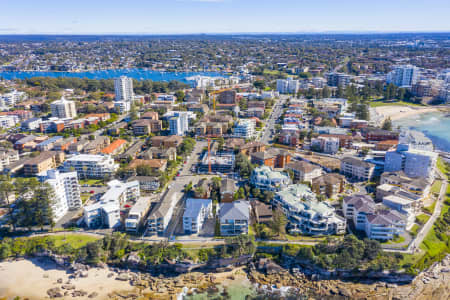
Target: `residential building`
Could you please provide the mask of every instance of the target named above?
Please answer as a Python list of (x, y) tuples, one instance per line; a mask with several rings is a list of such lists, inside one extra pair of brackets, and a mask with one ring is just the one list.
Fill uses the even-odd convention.
[(21, 125), (22, 130), (30, 131), (34, 130), (38, 130), (40, 127), (41, 122), (42, 124), (42, 119), (40, 118), (31, 118), (22, 122)]
[(65, 118), (69, 118), (73, 119), (76, 118), (77, 114), (75, 103), (76, 102), (67, 100), (63, 97), (59, 100), (57, 100), (51, 103), (50, 108), (51, 108), (52, 116), (53, 117), (64, 119)]
[(376, 204), (370, 196), (366, 195), (354, 195), (343, 198), (343, 210), (345, 218), (353, 220), (356, 230), (364, 231), (369, 239), (388, 240), (393, 239), (398, 235), (404, 232), (406, 228), (406, 221), (404, 216), (396, 210), (388, 208), (382, 204)]
[(145, 218), (151, 206), (151, 197), (140, 197), (136, 202), (131, 208), (125, 221), (125, 230), (131, 232), (137, 232), (141, 229), (144, 224)]
[(146, 159), (165, 159), (169, 161), (171, 160), (175, 160), (177, 155), (177, 152), (175, 147), (165, 148), (167, 149), (156, 147), (150, 147), (149, 149), (142, 154), (141, 158)]
[(219, 209), (220, 235), (225, 236), (230, 236), (243, 234), (247, 234), (249, 226), (250, 220), (250, 203), (247, 201), (240, 200), (229, 203), (220, 203)]
[(286, 170), (291, 170), (294, 174), (294, 178), (300, 182), (307, 182), (311, 183), (313, 179), (318, 177), (322, 175), (323, 172), (321, 167), (312, 164), (304, 161), (292, 161), (286, 165)]
[(250, 179), (250, 183), (257, 188), (262, 190), (275, 191), (279, 191), (285, 188), (290, 184), (291, 184), (291, 180), (288, 174), (283, 172), (273, 171), (271, 167), (265, 166), (256, 167), (252, 172)]
[(172, 136), (155, 136), (151, 138), (151, 144), (153, 147), (157, 147), (168, 148), (173, 147), (178, 148), (181, 144), (183, 142), (183, 138), (180, 136), (174, 135), (170, 135)]
[(153, 209), (149, 216), (147, 220), (147, 233), (151, 235), (158, 234), (163, 234), (165, 233), (173, 214), (173, 210), (178, 202), (177, 197), (177, 193), (173, 193), (171, 196), (167, 196), (163, 198), (161, 202)]
[(374, 164), (370, 163), (354, 157), (347, 156), (341, 159), (341, 173), (346, 176), (354, 180), (365, 181), (369, 181), (373, 177), (375, 166)]
[(318, 202), (315, 195), (308, 186), (301, 184), (296, 184), (276, 193), (273, 199), (273, 205), (282, 211), (286, 216), (289, 222), (288, 228), (291, 233), (299, 233), (311, 235), (345, 234), (346, 221), (335, 213), (335, 209), (326, 202)]
[(11, 128), (15, 126), (19, 123), (19, 119), (17, 116), (11, 115), (2, 115), (4, 116), (0, 116), (0, 128), (4, 128), (6, 129)]
[(211, 166), (211, 172), (215, 173), (219, 173), (226, 174), (234, 172), (235, 161), (235, 157), (234, 153), (230, 152), (220, 152), (212, 153), (209, 156), (207, 151), (204, 153), (200, 163), (199, 164), (197, 169), (198, 173), (209, 173), (209, 166)]
[(119, 113), (120, 114), (126, 113), (130, 111), (131, 107), (131, 102), (127, 101), (115, 101), (114, 103), (114, 107), (115, 111)]
[(268, 225), (272, 222), (273, 218), (273, 214), (272, 207), (260, 201), (256, 200), (252, 201), (251, 200), (252, 212), (256, 222)]
[(319, 195), (323, 195), (329, 198), (333, 198), (338, 194), (343, 192), (345, 183), (345, 177), (339, 174), (335, 173), (328, 173), (312, 179), (312, 191)]
[(79, 178), (104, 178), (112, 175), (120, 167), (114, 161), (111, 156), (107, 155), (98, 155), (82, 154), (78, 154), (68, 159), (64, 162), (63, 169), (66, 172), (73, 170), (77, 171)]
[(408, 176), (402, 171), (397, 171), (395, 172), (385, 172), (381, 174), (380, 181), (380, 185), (387, 184), (397, 186), (408, 192), (413, 193), (422, 197), (427, 197), (430, 191), (431, 187), (430, 181), (427, 179), (422, 177), (412, 178)]
[(64, 139), (63, 136), (54, 136), (36, 145), (36, 150), (41, 151), (47, 151), (52, 150), (56, 143)]
[(288, 151), (272, 148), (262, 152), (254, 152), (250, 154), (250, 159), (252, 164), (263, 165), (268, 166), (274, 168), (284, 168), (290, 161), (291, 157)]
[(121, 76), (121, 77), (115, 79), (114, 82), (115, 94), (115, 98), (116, 102), (119, 101), (132, 102), (134, 98), (133, 83), (132, 78), (130, 78), (125, 76)]
[(427, 137), (422, 132), (414, 130), (405, 130), (400, 133), (398, 144), (404, 144), (409, 145), (409, 148), (412, 149), (428, 151), (433, 151), (434, 149), (432, 141)]
[(377, 141), (394, 140), (398, 140), (399, 136), (399, 133), (397, 132), (390, 131), (377, 128), (369, 127), (365, 128), (362, 128), (360, 131), (362, 136), (369, 142)]
[(254, 119), (240, 119), (236, 122), (234, 130), (234, 136), (239, 137), (246, 139), (250, 139), (254, 137), (255, 136), (255, 132), (256, 122)]
[(158, 178), (157, 177), (149, 176), (135, 176), (128, 178), (128, 181), (138, 181), (140, 186), (140, 189), (143, 191), (150, 192), (158, 190), (160, 186), (160, 182)]
[(403, 171), (408, 176), (413, 178), (422, 177), (427, 178), (430, 182), (434, 177), (438, 154), (434, 152), (422, 150), (412, 149), (409, 145), (399, 144), (396, 150), (386, 152), (385, 159), (384, 171), (388, 172), (397, 171)]
[(5, 150), (0, 150), (0, 172), (7, 166), (19, 160), (19, 154), (16, 150), (8, 149), (3, 149)]
[(352, 76), (347, 74), (334, 72), (330, 72), (332, 73), (328, 73), (326, 77), (327, 79), (327, 84), (328, 86), (339, 87), (345, 88), (348, 84), (349, 86)]
[(340, 143), (339, 139), (335, 137), (330, 137), (320, 136), (311, 140), (311, 149), (316, 151), (323, 152), (329, 154), (334, 154), (338, 152), (339, 151)]
[[(24, 164), (24, 176), (34, 176), (42, 172), (52, 169), (56, 168), (58, 165), (64, 161), (64, 152), (46, 151), (39, 154), (39, 155), (28, 160)], [(68, 172), (72, 170), (67, 170)]]
[(96, 138), (83, 147), (82, 152), (85, 154), (99, 154), (103, 148), (107, 147), (110, 143), (110, 138), (107, 136), (96, 136)]
[(417, 67), (410, 65), (398, 65), (400, 66), (395, 66), (393, 70), (387, 74), (387, 83), (392, 83), (399, 87), (410, 87), (417, 82), (419, 74), (419, 70)]
[(300, 87), (299, 80), (295, 80), (291, 78), (287, 78), (289, 79), (278, 79), (276, 83), (276, 90), (281, 94), (296, 94), (298, 91)]
[(228, 178), (225, 178), (221, 180), (220, 191), (220, 198), (221, 202), (233, 202), (234, 200), (234, 194), (236, 190), (236, 186), (234, 181), (233, 180)]
[(113, 180), (107, 183), (108, 189), (106, 193), (101, 196), (100, 201), (84, 207), (84, 212), (83, 216), (85, 224), (88, 228), (100, 228), (98, 227), (114, 228), (120, 225), (120, 208), (123, 203), (130, 201), (137, 201), (140, 196), (139, 182), (135, 181), (124, 183), (117, 180)]
[(61, 173), (55, 169), (50, 169), (38, 174), (37, 175), (40, 181), (44, 182), (50, 185), (54, 192), (54, 197), (51, 205), (54, 217), (54, 221), (58, 221), (62, 217), (70, 210), (74, 209), (78, 209), (82, 207), (82, 203), (80, 193), (80, 189), (76, 172)]
[(187, 114), (180, 112), (178, 115), (170, 118), (169, 121), (170, 134), (173, 135), (183, 136), (189, 131), (189, 127), (188, 118)]
[(208, 218), (212, 216), (212, 199), (187, 198), (186, 201), (186, 205), (185, 210), (183, 216), (183, 228), (186, 233), (191, 234), (195, 234), (199, 233), (202, 228), (204, 223)]
[(390, 195), (383, 197), (383, 204), (388, 207), (397, 211), (402, 214), (405, 218), (406, 224), (406, 229), (411, 228), (414, 224), (416, 213), (415, 207), (416, 209), (415, 201), (411, 199), (407, 199), (403, 197), (400, 197), (396, 195)]
[(121, 153), (125, 148), (127, 144), (127, 141), (123, 139), (118, 139), (116, 140), (115, 140), (110, 144), (101, 150), (101, 153), (104, 154), (111, 155), (115, 155)]

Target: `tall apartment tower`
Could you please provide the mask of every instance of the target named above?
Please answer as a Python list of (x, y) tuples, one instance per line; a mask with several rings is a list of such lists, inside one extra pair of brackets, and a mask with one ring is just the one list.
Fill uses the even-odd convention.
[(400, 87), (407, 86), (411, 86), (417, 82), (419, 75), (419, 69), (416, 67), (412, 65), (398, 65), (400, 66), (395, 66), (395, 67), (392, 71), (388, 73), (387, 78), (387, 83), (392, 83)]
[(75, 103), (76, 102), (67, 100), (63, 97), (59, 100), (57, 100), (51, 103), (50, 107), (51, 107), (52, 116), (54, 117), (61, 118), (76, 118), (77, 114)]
[(118, 101), (125, 101), (132, 102), (132, 101), (134, 97), (133, 87), (133, 83), (132, 78), (126, 77), (127, 76), (122, 76), (120, 77), (115, 79), (114, 83), (115, 89), (115, 100)]
[(69, 209), (77, 209), (81, 207), (82, 203), (80, 193), (80, 189), (78, 181), (77, 172), (60, 173), (57, 169), (52, 169), (45, 172), (38, 174), (40, 181), (47, 183), (51, 186), (54, 192), (54, 200), (52, 204), (52, 208), (54, 216), (54, 220), (57, 221), (66, 214)]

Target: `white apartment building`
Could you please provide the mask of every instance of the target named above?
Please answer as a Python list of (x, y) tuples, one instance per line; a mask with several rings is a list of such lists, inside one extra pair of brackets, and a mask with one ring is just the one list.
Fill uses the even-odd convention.
[(15, 126), (19, 123), (19, 119), (17, 116), (13, 115), (2, 115), (4, 116), (0, 116), (0, 128), (11, 128)]
[(352, 157), (345, 157), (341, 159), (341, 173), (346, 176), (356, 180), (365, 181), (369, 181), (372, 177), (374, 172), (375, 166), (374, 164)]
[(0, 152), (0, 172), (3, 171), (4, 168), (14, 162), (18, 161), (19, 159), (19, 155), (17, 151), (15, 150), (3, 150), (1, 151)]
[(131, 102), (125, 101), (115, 101), (114, 103), (114, 107), (115, 111), (116, 111), (121, 114), (129, 112), (131, 108)]
[(112, 175), (119, 167), (119, 165), (115, 163), (113, 158), (108, 155), (100, 155), (80, 154), (71, 157), (64, 162), (63, 166), (63, 170), (66, 172), (73, 171), (71, 170), (77, 171), (79, 178), (103, 178)]
[(255, 136), (255, 132), (256, 122), (254, 119), (239, 119), (236, 124), (234, 130), (234, 134), (236, 137), (240, 137), (246, 139), (250, 139), (254, 137)]
[(408, 176), (414, 178), (423, 177), (431, 181), (434, 177), (438, 154), (435, 152), (413, 149), (411, 149), (409, 145), (399, 144), (396, 150), (386, 152), (384, 171), (388, 172), (399, 171), (403, 171)]
[(404, 215), (394, 209), (387, 207), (382, 204), (376, 204), (370, 196), (366, 195), (351, 195), (343, 199), (343, 210), (345, 218), (353, 220), (353, 222), (357, 230), (364, 231), (369, 239), (386, 240), (395, 238), (395, 236), (404, 232), (406, 228), (406, 220)]
[(204, 223), (208, 218), (212, 216), (212, 199), (200, 199), (188, 198), (186, 201), (186, 206), (185, 211), (183, 215), (183, 228), (186, 233), (190, 234), (194, 234), (198, 233), (202, 228)]
[(287, 187), (291, 182), (289, 175), (283, 172), (273, 171), (270, 167), (266, 166), (262, 166), (255, 168), (252, 172), (250, 179), (250, 183), (256, 187), (262, 190), (275, 191), (279, 191)]
[(132, 181), (124, 183), (117, 180), (108, 181), (108, 191), (102, 196), (98, 202), (84, 207), (84, 212), (83, 216), (86, 227), (93, 228), (103, 227), (112, 228), (117, 227), (120, 223), (120, 206), (127, 201), (131, 201), (139, 199), (140, 196), (139, 181)]
[(184, 136), (189, 130), (188, 113), (182, 112), (177, 112), (176, 116), (171, 117), (169, 120), (169, 125), (170, 133), (171, 135), (175, 135)]
[(291, 78), (287, 78), (289, 79), (278, 79), (276, 83), (277, 85), (276, 87), (278, 92), (281, 94), (296, 94), (298, 91), (300, 87), (299, 80), (295, 80)]
[(399, 144), (404, 144), (409, 145), (409, 149), (413, 149), (429, 151), (433, 151), (434, 147), (432, 141), (421, 132), (420, 131), (410, 130), (404, 130), (400, 133), (399, 138)]
[(318, 136), (320, 137), (314, 138), (311, 141), (311, 149), (314, 150), (319, 149), (321, 152), (329, 154), (334, 154), (338, 152), (339, 150), (339, 139), (335, 137), (324, 137)]
[(392, 83), (400, 87), (409, 87), (416, 83), (418, 79), (419, 75), (419, 70), (417, 67), (410, 65), (398, 65), (400, 66), (395, 66), (393, 70), (387, 74), (387, 83)]
[(115, 100), (118, 101), (132, 102), (134, 98), (133, 83), (133, 79), (125, 76), (122, 76), (118, 78), (117, 77), (114, 81), (115, 95)]
[(57, 100), (51, 103), (50, 108), (51, 106), (52, 117), (60, 118), (63, 119), (68, 118), (72, 118), (70, 119), (76, 118), (77, 114), (75, 103), (74, 101), (69, 101), (63, 97), (59, 100)]
[(288, 227), (290, 232), (294, 232), (311, 235), (345, 234), (346, 221), (337, 215), (334, 208), (326, 202), (318, 202), (315, 195), (307, 185), (301, 184), (295, 184), (277, 193), (273, 199), (273, 205), (283, 211), (289, 222)]
[(77, 209), (82, 207), (81, 195), (76, 171), (74, 172), (60, 173), (57, 169), (52, 169), (41, 173), (37, 175), (40, 181), (47, 183), (51, 186), (54, 191), (54, 200), (52, 204), (52, 208), (54, 216), (54, 220), (57, 221), (66, 214), (69, 209)]
[(416, 207), (415, 201), (411, 199), (407, 199), (403, 197), (400, 197), (396, 195), (390, 195), (383, 197), (383, 204), (388, 207), (394, 209), (399, 212), (403, 215), (405, 216), (406, 224), (406, 229), (407, 229), (411, 228), (414, 224), (416, 213), (415, 207)]
[(16, 90), (12, 90), (14, 91), (1, 95), (0, 96), (0, 108), (1, 106), (8, 107), (14, 107), (16, 103), (26, 99), (27, 98), (27, 94), (24, 92), (20, 92)]

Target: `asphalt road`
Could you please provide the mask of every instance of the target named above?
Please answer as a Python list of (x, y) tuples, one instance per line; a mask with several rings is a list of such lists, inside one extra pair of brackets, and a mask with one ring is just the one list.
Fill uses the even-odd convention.
[(260, 139), (261, 144), (262, 143), (267, 144), (274, 134), (270, 133), (273, 131), (277, 120), (280, 118), (283, 111), (283, 106), (286, 101), (288, 98), (288, 96), (281, 95), (279, 100), (275, 102), (272, 112), (265, 125), (263, 133)]

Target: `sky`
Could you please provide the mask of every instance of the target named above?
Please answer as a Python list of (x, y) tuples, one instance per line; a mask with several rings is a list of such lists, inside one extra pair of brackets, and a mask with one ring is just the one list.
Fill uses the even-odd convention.
[(216, 33), (275, 33), (360, 32), (450, 32), (450, 0), (444, 0), (270, 0), (96, 0), (0, 0), (0, 34), (155, 34)]

